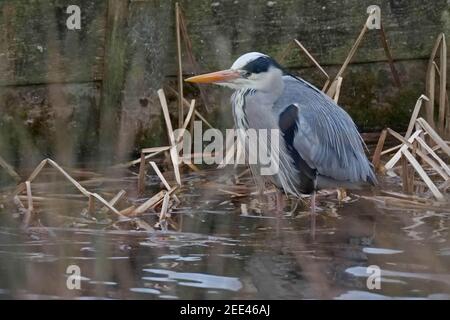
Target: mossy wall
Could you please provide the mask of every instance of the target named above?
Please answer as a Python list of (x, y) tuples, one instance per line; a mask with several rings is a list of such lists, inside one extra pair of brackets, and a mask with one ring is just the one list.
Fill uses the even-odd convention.
[[(158, 145), (166, 141), (164, 125), (155, 91), (165, 85), (176, 87), (175, 0), (2, 0), (0, 6), (0, 154), (14, 164), (32, 165), (45, 156), (50, 156), (68, 165), (89, 160), (115, 162), (127, 157), (141, 147)], [(300, 40), (332, 76), (336, 74), (367, 18), (366, 8), (372, 4), (380, 4), (385, 29), (402, 83), (401, 89), (395, 87), (377, 31), (369, 31), (345, 75), (340, 102), (351, 114), (362, 130), (370, 131), (389, 126), (400, 130), (405, 127), (416, 99), (423, 93), (427, 60), (437, 35), (442, 32), (450, 34), (450, 12), (447, 0), (422, 1), (416, 0), (354, 0), (332, 1), (286, 0), (263, 1), (255, 0), (181, 0), (181, 5), (185, 15), (194, 53), (202, 70), (206, 72), (229, 67), (238, 56), (249, 51), (260, 51), (279, 58), (293, 38)], [(199, 109), (211, 122), (222, 128), (232, 123), (228, 100), (230, 91), (205, 86), (208, 93), (211, 112), (207, 114), (200, 102)], [(294, 48), (283, 62), (288, 68), (321, 87), (324, 79), (298, 49)], [(68, 30), (66, 26), (66, 6), (75, 4), (81, 8), (81, 30)], [(199, 98), (197, 87), (186, 85), (186, 96)], [(184, 53), (185, 75), (193, 72)], [(168, 94), (171, 107), (176, 108), (176, 98)], [(178, 123), (174, 111), (173, 123)]]

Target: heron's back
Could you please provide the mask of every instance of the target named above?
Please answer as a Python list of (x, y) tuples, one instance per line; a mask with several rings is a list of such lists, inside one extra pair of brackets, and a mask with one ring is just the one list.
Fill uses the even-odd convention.
[[(351, 117), (328, 96), (310, 84), (300, 79), (285, 75), (284, 79), (285, 87), (284, 92), (274, 104), (273, 111), (281, 120), (287, 108), (296, 108), (296, 122), (291, 122), (295, 127), (295, 134), (292, 140), (292, 148), (311, 169), (316, 171), (318, 188), (326, 188), (338, 186), (347, 187), (357, 187), (364, 183), (375, 184), (376, 178), (371, 165), (366, 156), (363, 141)], [(291, 118), (294, 113), (290, 111), (289, 115)]]

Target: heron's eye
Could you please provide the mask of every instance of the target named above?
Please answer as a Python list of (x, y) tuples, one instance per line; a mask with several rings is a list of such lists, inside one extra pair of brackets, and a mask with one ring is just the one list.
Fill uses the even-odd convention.
[(241, 75), (242, 75), (243, 78), (249, 78), (250, 77), (252, 73), (248, 71), (243, 71)]

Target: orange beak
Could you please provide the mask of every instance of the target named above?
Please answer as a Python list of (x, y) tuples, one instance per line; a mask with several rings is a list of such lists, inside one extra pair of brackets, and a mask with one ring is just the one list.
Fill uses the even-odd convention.
[(225, 70), (221, 71), (205, 74), (192, 77), (185, 80), (186, 82), (197, 83), (204, 83), (202, 84), (211, 83), (221, 83), (233, 80), (239, 78), (240, 76), (239, 72), (232, 70)]

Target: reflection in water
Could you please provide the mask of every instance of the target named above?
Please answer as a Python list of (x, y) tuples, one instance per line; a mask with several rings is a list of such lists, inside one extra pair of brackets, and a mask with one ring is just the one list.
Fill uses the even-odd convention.
[(419, 298), (407, 297), (391, 297), (379, 294), (362, 291), (350, 291), (341, 295), (336, 298), (338, 300), (422, 300), (426, 299), (437, 300), (450, 300), (450, 295), (446, 294), (434, 294)]
[(196, 273), (179, 273), (167, 270), (151, 269), (144, 269), (145, 272), (151, 273), (158, 276), (148, 277), (143, 277), (142, 280), (153, 281), (159, 281), (162, 277), (164, 280), (162, 281), (173, 280), (177, 280), (179, 285), (209, 289), (215, 289), (235, 291), (239, 291), (242, 287), (241, 282), (236, 278), (227, 277), (211, 275)]
[[(444, 283), (450, 286), (450, 274), (430, 274), (422, 273), (402, 272), (382, 269), (381, 272), (381, 281), (392, 282), (392, 278), (405, 278), (425, 280), (435, 281), (440, 283)], [(367, 278), (368, 275), (366, 267), (351, 267), (346, 270), (346, 272), (351, 274), (356, 277)], [(397, 281), (395, 282), (398, 283), (406, 284), (405, 282)]]
[[(405, 210), (386, 210), (354, 195), (347, 203), (339, 204), (334, 195), (319, 197), (314, 240), (310, 233), (311, 222), (306, 204), (288, 203), (285, 212), (297, 209), (284, 216), (275, 216), (269, 208), (254, 205), (264, 200), (256, 197), (232, 199), (217, 189), (207, 186), (212, 177), (211, 172), (192, 175), (179, 195), (183, 207), (178, 207), (172, 214), (180, 219), (180, 232), (133, 232), (114, 230), (74, 229), (59, 227), (49, 229), (35, 228), (28, 236), (2, 222), (0, 230), (0, 298), (100, 298), (125, 299), (129, 298), (158, 299), (402, 299), (450, 299), (450, 265), (449, 214), (444, 212)], [(82, 274), (81, 290), (69, 291), (66, 286), (66, 268), (72, 264), (79, 265)], [(381, 290), (368, 290), (366, 266), (378, 265), (381, 270)], [(151, 224), (155, 216), (150, 214), (144, 218)], [(241, 209), (243, 202), (249, 210), (242, 215)], [(216, 178), (226, 180), (224, 175)]]
[(403, 253), (403, 251), (399, 250), (386, 249), (382, 248), (363, 248), (363, 252), (369, 254), (387, 255), (391, 255), (396, 254)]

